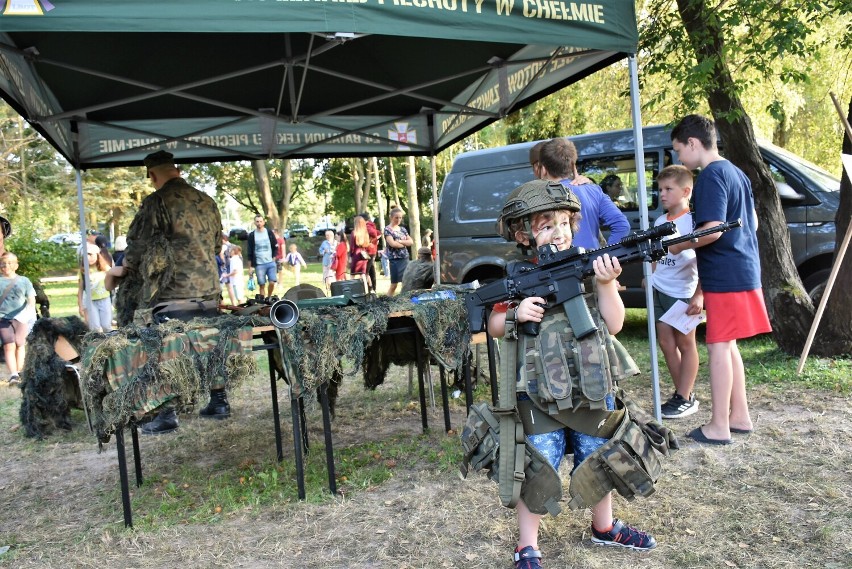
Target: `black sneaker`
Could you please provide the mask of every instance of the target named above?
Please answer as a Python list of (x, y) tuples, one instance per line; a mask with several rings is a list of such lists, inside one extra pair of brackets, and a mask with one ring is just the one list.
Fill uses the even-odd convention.
[(591, 540), (593, 544), (603, 546), (615, 546), (640, 551), (647, 551), (656, 547), (656, 541), (651, 535), (630, 526), (615, 518), (611, 531), (605, 532), (598, 532), (592, 525), (592, 536)]
[(535, 549), (531, 546), (527, 546), (519, 550), (517, 547), (514, 554), (515, 569), (543, 569), (540, 561), (541, 555), (540, 551)]
[(10, 376), (8, 382), (9, 386), (20, 384), (20, 378), (19, 374), (15, 373)]
[(665, 419), (673, 419), (682, 418), (693, 414), (697, 412), (699, 406), (699, 402), (692, 393), (689, 399), (685, 399), (679, 394), (675, 392), (669, 400), (661, 408), (661, 416)]

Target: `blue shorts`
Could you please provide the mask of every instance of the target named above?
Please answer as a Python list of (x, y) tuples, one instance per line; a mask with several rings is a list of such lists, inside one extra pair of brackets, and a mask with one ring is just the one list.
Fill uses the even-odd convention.
[(390, 279), (391, 283), (401, 283), (403, 275), (408, 263), (407, 257), (402, 259), (389, 259), (390, 268)]
[[(527, 435), (527, 439), (538, 451), (544, 455), (557, 472), (567, 448), (567, 437), (570, 436), (574, 454), (574, 466), (572, 470), (577, 468), (584, 460), (610, 439), (597, 437), (565, 428), (556, 431), (534, 435)], [(609, 394), (606, 398), (607, 409), (615, 410), (615, 400), (613, 395)]]
[(257, 281), (259, 285), (265, 285), (268, 280), (273, 283), (277, 283), (277, 270), (276, 261), (261, 264), (255, 267), (255, 271), (257, 276)]

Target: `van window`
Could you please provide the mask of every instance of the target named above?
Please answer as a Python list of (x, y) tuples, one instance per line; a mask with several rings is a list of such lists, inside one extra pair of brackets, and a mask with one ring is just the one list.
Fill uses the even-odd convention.
[(523, 167), (475, 173), (465, 176), (461, 183), (456, 210), (458, 222), (479, 222), (486, 221), (493, 222), (497, 220), (508, 195), (513, 190), (520, 185), (533, 179), (533, 174), (528, 164)]
[(788, 180), (786, 174), (774, 164), (768, 161), (765, 161), (768, 167), (779, 194), (781, 200), (783, 205), (792, 204), (803, 202), (807, 199), (807, 196), (797, 191), (793, 186), (798, 184), (794, 179)]
[(577, 168), (579, 173), (589, 178), (603, 189), (623, 212), (635, 212), (639, 210), (639, 190), (638, 175), (643, 175), (645, 180), (647, 204), (650, 211), (657, 210), (659, 194), (655, 179), (661, 168), (659, 162), (659, 153), (645, 153), (644, 170), (641, 174), (637, 173), (634, 154), (627, 154), (578, 160)]

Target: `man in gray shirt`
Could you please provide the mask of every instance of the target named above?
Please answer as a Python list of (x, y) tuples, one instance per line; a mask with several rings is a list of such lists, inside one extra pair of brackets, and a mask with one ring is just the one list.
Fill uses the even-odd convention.
[[(266, 297), (272, 296), (277, 280), (277, 267), (275, 259), (278, 252), (277, 240), (272, 231), (265, 227), (265, 220), (263, 216), (258, 214), (255, 218), (256, 229), (248, 235), (248, 266), (250, 279), (256, 272), (259, 286), (258, 290), (260, 294)], [(264, 285), (268, 286), (264, 295)]]

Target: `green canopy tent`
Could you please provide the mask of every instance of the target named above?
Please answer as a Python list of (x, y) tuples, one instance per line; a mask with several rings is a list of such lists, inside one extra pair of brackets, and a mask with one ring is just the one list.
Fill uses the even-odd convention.
[(185, 162), (293, 157), (433, 155), (489, 123), (636, 51), (637, 36), (633, 2), (614, 0), (590, 3), (543, 0), (366, 0), (348, 1), (128, 0), (20, 1), (8, 2), (0, 17), (0, 89), (4, 98), (57, 148), (73, 166), (80, 169), (139, 164), (145, 154), (163, 147)]
[[(173, 152), (180, 163), (298, 157), (419, 155), (432, 156), (475, 131), (610, 64), (629, 56), (637, 164), (643, 163), (635, 57), (638, 39), (634, 1), (626, 0), (338, 0), (8, 0), (0, 13), (0, 94), (77, 169), (139, 165), (145, 155), (160, 148)], [(82, 187), (78, 173), (78, 193), (83, 224)], [(640, 177), (640, 200), (645, 200), (644, 179)], [(642, 203), (643, 227), (648, 225), (646, 209)], [(433, 198), (437, 201), (433, 159)], [(655, 346), (653, 324), (648, 329)], [(656, 373), (656, 350), (651, 351)]]

